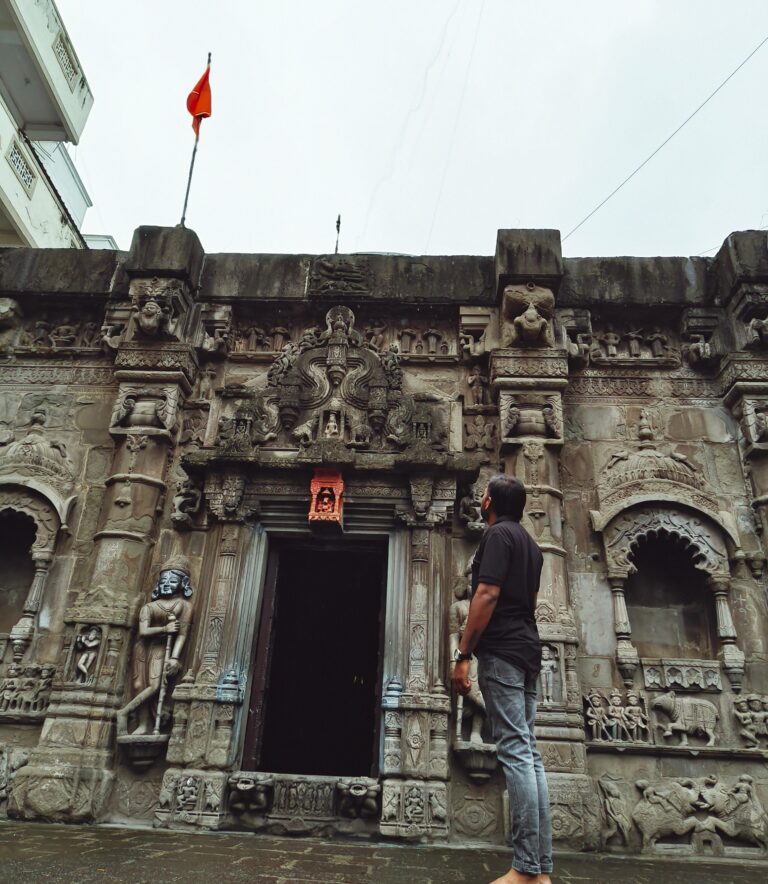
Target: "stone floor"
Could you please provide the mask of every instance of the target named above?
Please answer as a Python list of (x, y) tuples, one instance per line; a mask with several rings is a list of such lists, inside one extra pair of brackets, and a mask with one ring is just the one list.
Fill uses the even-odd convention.
[[(0, 823), (0, 882), (90, 884), (94, 882), (128, 882), (132, 884), (255, 882), (274, 884), (395, 884), (485, 884), (506, 871), (507, 855), (499, 851), (278, 838), (246, 835), (209, 833), (196, 834), (123, 828)], [(705, 863), (681, 860), (657, 860), (568, 854), (557, 857), (554, 881), (590, 884), (743, 884), (768, 880), (768, 864), (721, 860)]]

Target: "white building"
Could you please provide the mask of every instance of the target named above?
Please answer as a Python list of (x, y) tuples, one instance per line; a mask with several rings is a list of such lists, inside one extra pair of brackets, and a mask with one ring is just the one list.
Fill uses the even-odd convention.
[(93, 103), (92, 93), (53, 0), (0, 0), (0, 246), (89, 248), (79, 230), (86, 211), (92, 202), (66, 149), (66, 142), (78, 143)]

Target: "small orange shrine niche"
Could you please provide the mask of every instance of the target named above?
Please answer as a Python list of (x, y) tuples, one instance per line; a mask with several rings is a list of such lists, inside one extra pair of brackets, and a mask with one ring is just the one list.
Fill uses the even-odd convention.
[(316, 469), (310, 484), (311, 499), (308, 517), (309, 522), (322, 522), (342, 524), (344, 483), (342, 475), (339, 471), (323, 469)]

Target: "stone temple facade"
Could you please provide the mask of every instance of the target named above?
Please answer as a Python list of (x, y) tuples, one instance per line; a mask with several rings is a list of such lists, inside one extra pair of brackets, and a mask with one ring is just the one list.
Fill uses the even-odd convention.
[(765, 533), (768, 523), (768, 237), (757, 230), (732, 234), (714, 258), (562, 258), (557, 230), (500, 230), (494, 257), (205, 254), (193, 231), (144, 226), (127, 253), (11, 249), (0, 252), (0, 809), (10, 818), (218, 829), (501, 844), (507, 836), (508, 805), (476, 688), (458, 704), (448, 691), (450, 659), (467, 615), (467, 566), (480, 534), (479, 495), (489, 475), (502, 470), (522, 478), (530, 492), (525, 522), (546, 558), (537, 616), (545, 647), (537, 731), (550, 782), (556, 846), (585, 850), (762, 856), (768, 851), (768, 606)]

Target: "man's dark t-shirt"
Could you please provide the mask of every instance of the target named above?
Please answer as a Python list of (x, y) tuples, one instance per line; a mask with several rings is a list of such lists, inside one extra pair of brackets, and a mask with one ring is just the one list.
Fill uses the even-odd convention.
[(501, 590), (496, 606), (490, 620), (477, 645), (476, 654), (492, 654), (533, 673), (539, 672), (541, 664), (541, 646), (535, 619), (535, 606), (543, 562), (541, 551), (525, 529), (519, 523), (506, 516), (501, 516), (484, 532), (472, 564), (472, 594), (480, 583), (499, 586)]

